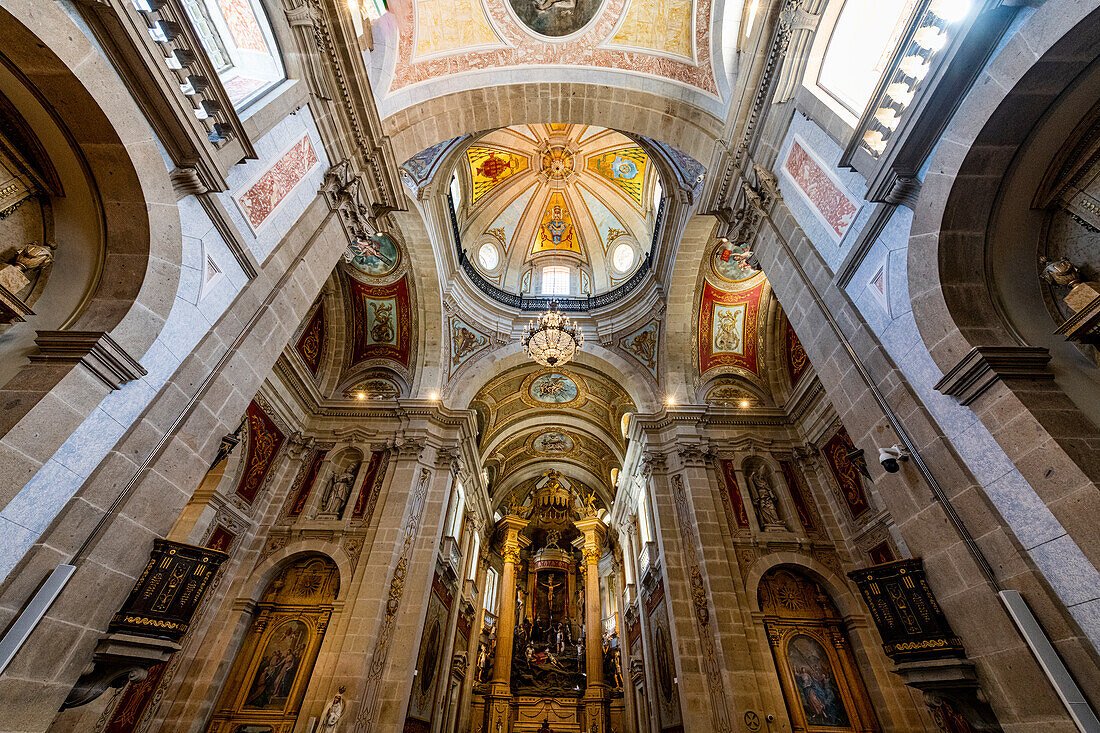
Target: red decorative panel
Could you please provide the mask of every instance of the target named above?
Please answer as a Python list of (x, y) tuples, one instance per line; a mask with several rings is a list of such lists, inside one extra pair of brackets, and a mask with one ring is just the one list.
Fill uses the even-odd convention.
[(294, 502), (288, 511), (288, 516), (300, 516), (304, 509), (307, 501), (328, 451), (324, 450), (315, 450), (309, 463), (305, 468), (305, 472), (302, 476)]
[(892, 562), (897, 559), (889, 544), (885, 540), (869, 550), (868, 554), (873, 564), (882, 564)]
[(352, 365), (371, 359), (389, 359), (409, 368), (411, 351), (412, 317), (407, 277), (388, 285), (382, 286), (370, 286), (350, 278), (352, 330)]
[(870, 509), (866, 498), (859, 470), (846, 456), (856, 449), (845, 429), (842, 427), (833, 438), (821, 448), (825, 458), (841, 490), (842, 497), (853, 519), (862, 515)]
[(433, 577), (432, 588), (434, 593), (436, 593), (445, 607), (449, 610), (453, 601), (453, 594), (437, 572)]
[(796, 386), (808, 367), (808, 359), (805, 351), (798, 337), (789, 321), (785, 317), (786, 329), (785, 341), (788, 373), (792, 387)]
[(460, 613), (457, 620), (457, 632), (462, 640), (462, 644), (459, 646), (464, 646), (468, 644), (471, 629), (470, 622), (464, 613)]
[(326, 323), (323, 305), (319, 305), (297, 341), (295, 349), (312, 375), (316, 376), (320, 366), (326, 335)]
[(236, 533), (232, 532), (223, 526), (219, 524), (215, 528), (206, 544), (207, 548), (214, 549), (223, 552), (228, 552), (232, 543), (236, 538)]
[(726, 488), (732, 509), (734, 519), (739, 528), (749, 528), (749, 523), (747, 513), (742, 496), (739, 490), (733, 462), (729, 460), (721, 460), (720, 465)]
[(248, 450), (245, 461), (245, 467), (236, 493), (249, 503), (254, 500), (272, 466), (274, 458), (286, 437), (254, 400), (249, 406), (246, 412), (249, 428)]
[(352, 518), (359, 519), (369, 519), (381, 488), (380, 485), (385, 473), (386, 457), (385, 451), (376, 451), (371, 454), (359, 494), (353, 509)]
[(251, 227), (257, 230), (287, 196), (319, 161), (308, 135), (304, 136), (286, 152), (282, 157), (242, 194), (237, 197), (237, 201)]
[(137, 682), (131, 682), (126, 688), (109, 722), (104, 729), (104, 733), (132, 733), (136, 727), (158, 684), (168, 663), (162, 662), (153, 665), (148, 670), (146, 678)]
[(762, 280), (760, 284), (748, 290), (728, 292), (717, 289), (708, 282), (704, 283), (698, 326), (699, 366), (701, 375), (714, 367), (741, 368), (755, 375), (759, 375), (757, 338), (760, 301), (766, 287), (766, 280)]
[(431, 727), (430, 722), (416, 719), (417, 718), (407, 717), (403, 729), (403, 733), (430, 733)]
[(802, 483), (792, 463), (788, 461), (780, 461), (780, 466), (791, 497), (796, 509), (801, 525), (808, 530), (814, 529), (813, 515), (803, 492)]
[(645, 603), (647, 614), (648, 615), (652, 614), (653, 610), (664, 597), (664, 589), (663, 582), (658, 582), (651, 595), (645, 599)]
[(640, 649), (641, 629), (640, 622), (636, 619), (633, 623), (629, 623), (627, 627), (627, 637), (631, 650)]
[(783, 170), (792, 180), (815, 210), (815, 214), (824, 222), (836, 239), (841, 239), (849, 229), (858, 210), (857, 206), (843, 188), (830, 174), (796, 139), (791, 145)]

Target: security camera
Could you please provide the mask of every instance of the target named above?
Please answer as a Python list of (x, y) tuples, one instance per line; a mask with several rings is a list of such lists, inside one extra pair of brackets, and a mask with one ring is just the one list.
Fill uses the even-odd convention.
[(879, 462), (887, 473), (897, 473), (900, 469), (900, 462), (906, 462), (909, 456), (907, 451), (896, 444), (888, 448), (879, 448)]

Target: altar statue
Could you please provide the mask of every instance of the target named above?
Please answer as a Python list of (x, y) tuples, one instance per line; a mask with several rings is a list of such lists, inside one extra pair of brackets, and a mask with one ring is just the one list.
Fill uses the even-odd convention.
[(554, 605), (553, 605), (555, 590), (563, 584), (563, 581), (553, 582), (554, 578), (552, 577), (548, 577), (543, 587), (547, 589), (547, 596), (548, 608), (551, 622), (553, 619), (553, 613)]

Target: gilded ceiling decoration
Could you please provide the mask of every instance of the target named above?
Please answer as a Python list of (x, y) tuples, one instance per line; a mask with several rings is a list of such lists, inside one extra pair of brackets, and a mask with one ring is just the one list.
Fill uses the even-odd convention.
[(349, 362), (351, 366), (373, 359), (382, 359), (394, 361), (406, 369), (410, 369), (412, 345), (413, 317), (408, 276), (387, 285), (371, 286), (352, 278), (346, 278), (350, 303), (348, 312), (351, 330), (351, 352)]
[(323, 303), (317, 303), (313, 313), (295, 344), (295, 349), (312, 376), (317, 376), (324, 351), (326, 335), (326, 328), (325, 311)]
[(619, 346), (638, 362), (655, 379), (659, 379), (658, 372), (658, 355), (660, 332), (660, 321), (655, 319), (641, 327), (627, 334), (619, 339)]
[(697, 336), (699, 373), (705, 374), (712, 369), (721, 369), (734, 373), (746, 373), (757, 377), (760, 373), (759, 355), (762, 339), (762, 331), (760, 321), (765, 315), (761, 307), (762, 297), (770, 290), (765, 277), (761, 274), (757, 280), (748, 281), (749, 287), (734, 291), (720, 290), (704, 279), (699, 312)]
[(639, 267), (650, 247), (660, 188), (659, 177), (644, 149), (621, 133), (597, 127), (556, 123), (508, 127), (486, 134), (467, 150), (459, 171), (460, 189), (454, 197), (463, 247), (480, 274), (509, 292), (537, 294), (544, 291), (543, 268), (550, 265), (568, 268), (569, 295), (599, 294), (626, 278)]
[(789, 378), (792, 387), (797, 386), (809, 365), (808, 357), (804, 349), (788, 319), (784, 316), (785, 331), (784, 336), (786, 360)]
[(459, 315), (449, 317), (450, 351), (449, 375), (453, 375), (457, 370), (489, 347), (491, 338)]

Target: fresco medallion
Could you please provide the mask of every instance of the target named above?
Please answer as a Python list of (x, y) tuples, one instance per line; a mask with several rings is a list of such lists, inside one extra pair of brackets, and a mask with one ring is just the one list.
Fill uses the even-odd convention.
[(567, 435), (563, 433), (555, 431), (548, 431), (537, 436), (533, 442), (532, 447), (537, 453), (544, 454), (563, 454), (571, 452), (575, 447), (573, 440)]
[(361, 272), (374, 277), (382, 277), (392, 272), (398, 265), (400, 258), (400, 250), (390, 237), (384, 234), (374, 234), (364, 238), (357, 238), (349, 244), (345, 257)]
[(734, 255), (740, 255), (745, 253), (749, 250), (746, 244), (733, 245), (720, 243), (715, 249), (712, 258), (712, 266), (715, 273), (721, 280), (728, 282), (740, 282), (751, 278), (756, 275), (757, 271), (742, 267)]
[(551, 372), (539, 376), (530, 384), (529, 393), (532, 398), (538, 402), (546, 404), (562, 404), (571, 402), (579, 396), (579, 390), (577, 384), (569, 377), (563, 374)]
[(508, 0), (509, 5), (515, 14), (528, 29), (540, 35), (556, 38), (568, 36), (580, 30), (592, 20), (602, 4), (602, 0)]

